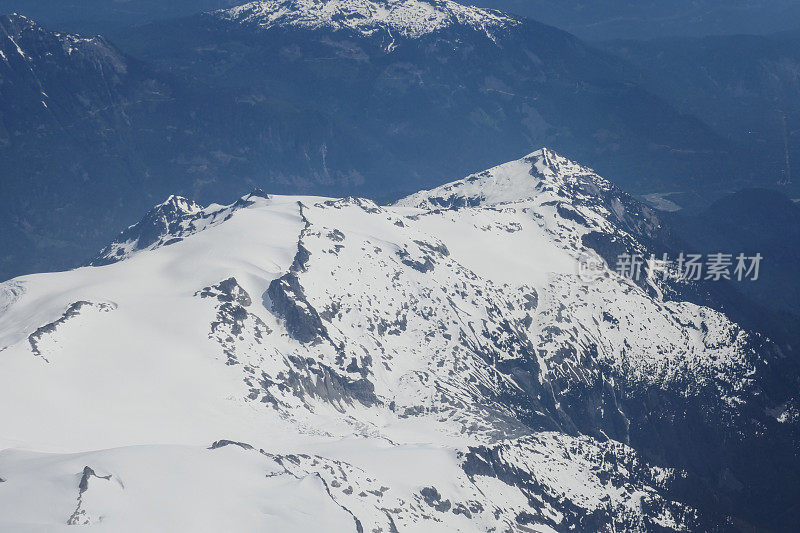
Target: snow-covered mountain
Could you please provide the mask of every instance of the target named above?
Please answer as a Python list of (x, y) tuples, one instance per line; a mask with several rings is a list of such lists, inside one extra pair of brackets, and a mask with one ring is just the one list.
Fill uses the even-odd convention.
[(547, 150), (382, 207), (366, 199), (274, 196), (257, 191), (228, 206), (201, 206), (173, 196), (105, 248), (91, 266), (67, 272), (20, 277), (0, 286), (0, 530), (54, 530), (65, 524), (93, 524), (98, 530), (301, 531), (700, 531), (729, 528), (735, 503), (762, 489), (762, 481), (743, 457), (768, 446), (787, 477), (761, 467), (790, 494), (799, 420), (794, 393), (771, 390), (766, 377), (780, 359), (767, 340), (743, 330), (719, 312), (680, 300), (680, 284), (667, 280), (639, 286), (607, 268), (589, 279), (579, 273), (586, 256), (601, 263), (611, 244), (645, 251), (663, 228), (652, 213), (596, 174)]
[[(460, 26), (484, 33), (492, 40), (492, 31), (520, 24), (520, 20), (497, 11), (482, 9), (457, 3), (450, 0), (433, 0), (427, 3), (416, 0), (335, 0), (323, 2), (312, 0), (271, 0), (254, 2), (218, 12), (219, 16), (237, 22), (256, 25), (265, 28), (284, 26), (310, 29), (351, 30), (370, 37), (379, 32), (385, 33), (390, 39), (395, 35), (411, 38), (417, 38), (453, 26)], [(391, 51), (392, 45), (386, 47)]]

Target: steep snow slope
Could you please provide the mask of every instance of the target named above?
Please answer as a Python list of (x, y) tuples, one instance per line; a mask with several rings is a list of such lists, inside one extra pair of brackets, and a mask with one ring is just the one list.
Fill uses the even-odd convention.
[[(760, 366), (768, 351), (755, 351), (755, 339), (715, 311), (677, 300), (676, 282), (639, 286), (609, 271), (589, 281), (578, 275), (580, 260), (606, 237), (644, 251), (644, 237), (657, 234), (658, 224), (645, 210), (589, 170), (545, 150), (385, 208), (358, 198), (276, 197), (257, 191), (232, 205), (203, 207), (173, 196), (123, 233), (90, 266), (69, 272), (22, 277), (0, 285), (0, 467), (0, 530), (88, 523), (112, 532), (165, 526), (197, 530), (342, 531), (593, 531), (700, 530), (723, 520), (684, 487), (697, 478), (680, 453), (648, 443), (642, 436), (674, 429), (676, 441), (690, 422), (727, 436), (745, 432), (773, 404), (759, 387)], [(697, 441), (696, 454), (716, 444)], [(650, 464), (639, 451), (661, 460)]]

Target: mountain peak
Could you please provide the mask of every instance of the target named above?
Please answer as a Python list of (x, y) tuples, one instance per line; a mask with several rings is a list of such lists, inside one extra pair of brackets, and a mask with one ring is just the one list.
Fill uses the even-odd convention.
[(30, 26), (38, 26), (33, 20), (26, 16), (15, 12), (15, 13), (0, 15), (0, 21), (4, 26), (8, 24)]
[[(14, 53), (18, 54), (24, 59), (28, 59), (29, 55), (20, 47), (20, 43), (25, 35), (35, 32), (42, 32), (43, 30), (31, 19), (17, 13), (13, 13), (8, 15), (0, 15), (0, 31), (0, 59), (7, 62), (9, 53), (13, 55)], [(4, 47), (8, 53), (3, 53)]]
[[(75, 55), (88, 58), (90, 63), (96, 65), (100, 64), (109, 67), (119, 74), (125, 73), (127, 69), (125, 59), (121, 53), (102, 36), (89, 36), (51, 31), (42, 26), (34, 20), (21, 14), (14, 13), (7, 15), (0, 15), (0, 60), (8, 63), (10, 57), (19, 57), (27, 63), (23, 71), (31, 71), (29, 63), (47, 61), (55, 54), (71, 56)], [(35, 73), (34, 78), (38, 85), (41, 74)]]
[(558, 190), (565, 196), (571, 195), (571, 186), (580, 183), (591, 183), (593, 188), (608, 189), (612, 186), (592, 170), (566, 158), (547, 148), (541, 148), (520, 159), (503, 164), (427, 191), (422, 191), (411, 195), (397, 202), (398, 206), (430, 208), (447, 208), (497, 204), (524, 201), (538, 195), (548, 188)]
[(151, 250), (180, 242), (185, 238), (229, 219), (236, 211), (262, 203), (270, 198), (262, 189), (257, 188), (227, 207), (215, 204), (205, 207), (192, 200), (176, 195), (171, 195), (163, 202), (154, 207), (137, 223), (129, 227), (121, 233), (93, 259), (88, 263), (96, 267), (114, 263), (128, 258), (140, 251)]
[(178, 195), (170, 195), (165, 201), (154, 207), (153, 211), (173, 211), (185, 214), (195, 213), (202, 210), (202, 206), (191, 200)]
[(456, 25), (467, 26), (484, 33), (492, 39), (492, 31), (518, 24), (518, 20), (497, 11), (464, 5), (448, 0), (271, 0), (255, 2), (216, 12), (222, 18), (243, 23), (253, 24), (266, 28), (289, 26), (309, 29), (352, 30), (369, 37), (379, 32), (387, 32), (392, 39), (397, 36), (416, 38)]
[(195, 221), (202, 216), (203, 207), (195, 202), (181, 196), (171, 195), (163, 202), (152, 208), (138, 223), (131, 226), (124, 231), (96, 257), (89, 263), (98, 266), (112, 263), (128, 257), (138, 250), (149, 249), (179, 241), (186, 233), (195, 230)]

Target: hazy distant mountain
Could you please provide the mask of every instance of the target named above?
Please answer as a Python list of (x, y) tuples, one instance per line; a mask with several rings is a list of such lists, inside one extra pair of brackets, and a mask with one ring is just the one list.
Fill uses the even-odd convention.
[(710, 37), (699, 39), (670, 39), (647, 41), (617, 41), (604, 44), (606, 49), (632, 62), (646, 72), (645, 85), (649, 90), (665, 98), (683, 112), (698, 117), (720, 134), (736, 142), (762, 163), (761, 171), (772, 185), (793, 181), (788, 190), (797, 191), (800, 174), (800, 107), (797, 103), (800, 92), (800, 35), (796, 31), (770, 36), (744, 36)]
[(103, 38), (88, 38), (48, 32), (23, 16), (2, 16), (0, 20), (0, 159), (3, 172), (0, 216), (3, 222), (0, 226), (3, 244), (0, 254), (0, 272), (7, 275), (37, 268), (51, 268), (70, 265), (76, 258), (75, 243), (85, 240), (89, 246), (101, 238), (108, 223), (119, 224), (120, 218), (113, 218), (111, 211), (125, 208), (119, 204), (127, 196), (135, 211), (143, 198), (140, 192), (145, 173), (132, 134), (131, 116), (137, 116), (137, 109), (156, 108), (171, 100), (170, 90), (137, 63), (130, 61)]
[(759, 320), (755, 313), (751, 314), (761, 328), (775, 338), (785, 338), (787, 343), (800, 345), (800, 230), (800, 206), (778, 191), (761, 189), (747, 189), (725, 196), (700, 212), (670, 217), (670, 223), (683, 240), (696, 250), (706, 253), (727, 250), (750, 254), (761, 253), (764, 257), (763, 271), (758, 281), (747, 283), (737, 283), (734, 288), (746, 295), (754, 304), (754, 310), (764, 315)]
[(101, 33), (116, 28), (167, 18), (184, 16), (188, 14), (234, 6), (241, 2), (234, 0), (172, 0), (168, 1), (152, 0), (0, 0), (0, 14), (22, 13), (45, 25), (64, 31), (84, 33)]
[[(329, 124), (321, 114), (265, 98), (256, 106), (227, 92), (164, 75), (124, 54), (102, 37), (87, 37), (49, 32), (24, 16), (2, 16), (0, 22), (0, 165), (4, 171), (0, 186), (0, 278), (36, 270), (66, 268), (83, 262), (118, 228), (133, 222), (138, 212), (172, 191), (200, 198), (236, 198), (240, 190), (268, 182), (277, 191), (344, 189), (358, 179), (345, 158), (357, 159), (368, 143)], [(333, 153), (327, 160), (337, 169), (328, 171), (323, 146)]]
[(313, 106), (333, 121), (368, 133), (379, 152), (404, 166), (402, 175), (395, 165), (376, 160), (375, 168), (382, 176), (365, 178), (367, 183), (381, 182), (381, 190), (411, 190), (525, 153), (529, 146), (549, 145), (580, 158), (633, 190), (666, 189), (734, 185), (738, 179), (749, 179), (747, 161), (734, 144), (725, 141), (697, 120), (677, 112), (667, 103), (638, 87), (639, 72), (612, 56), (601, 53), (568, 34), (536, 22), (447, 2), (340, 0), (324, 2), (286, 1), (256, 2), (234, 9), (147, 25), (116, 36), (123, 49), (168, 71), (229, 87), (256, 101), (271, 95), (302, 106)]
[(477, 5), (498, 9), (533, 18), (569, 31), (583, 38), (593, 40), (618, 39), (648, 39), (667, 36), (693, 36), (743, 34), (766, 34), (778, 31), (800, 28), (800, 4), (794, 0), (556, 0), (475, 0)]

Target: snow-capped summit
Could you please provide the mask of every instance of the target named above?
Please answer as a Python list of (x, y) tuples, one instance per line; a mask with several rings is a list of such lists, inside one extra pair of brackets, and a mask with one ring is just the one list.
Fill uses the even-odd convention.
[[(546, 207), (536, 209), (542, 215), (554, 206), (554, 231), (560, 232), (560, 239), (570, 240), (580, 247), (600, 235), (603, 242), (595, 242), (590, 246), (612, 264), (613, 254), (623, 251), (622, 245), (630, 252), (645, 252), (643, 244), (655, 241), (671, 241), (671, 236), (665, 233), (660, 216), (656, 211), (637, 201), (591, 169), (568, 159), (547, 148), (542, 148), (518, 160), (511, 161), (427, 191), (420, 191), (398, 201), (395, 205), (427, 209), (451, 209), (470, 206), (491, 207), (530, 205)], [(610, 239), (618, 243), (609, 250), (605, 245)]]
[(468, 6), (449, 0), (271, 0), (254, 2), (216, 13), (221, 17), (239, 22), (255, 24), (265, 28), (288, 26), (311, 29), (350, 30), (369, 36), (384, 30), (391, 36), (415, 38), (455, 25), (470, 27), (489, 36), (499, 29), (518, 24), (518, 20), (497, 11)]
[(580, 184), (591, 185), (603, 190), (611, 190), (611, 184), (588, 168), (569, 160), (546, 148), (542, 148), (518, 160), (506, 163), (428, 191), (422, 191), (411, 195), (397, 202), (397, 206), (413, 206), (423, 208), (445, 208), (472, 205), (488, 205), (528, 200), (546, 190), (558, 189), (565, 191)]
[(119, 261), (138, 251), (157, 248), (179, 242), (186, 236), (193, 234), (217, 223), (228, 219), (237, 209), (251, 205), (257, 199), (264, 199), (268, 197), (261, 189), (257, 189), (230, 206), (213, 205), (205, 208), (193, 201), (180, 196), (172, 195), (165, 201), (151, 209), (141, 220), (124, 231), (88, 263), (94, 267)]
[(0, 15), (0, 63), (4, 62), (9, 65), (13, 58), (20, 58), (28, 62), (40, 63), (44, 57), (51, 61), (54, 51), (53, 43), (58, 43), (62, 49), (62, 53), (69, 55), (78, 54), (87, 55), (91, 60), (108, 64), (118, 71), (124, 71), (124, 61), (118, 51), (101, 36), (93, 36), (89, 37), (66, 33), (52, 33), (47, 31), (30, 18), (20, 14)]
[(120, 260), (135, 251), (180, 241), (183, 232), (195, 227), (194, 222), (198, 213), (202, 211), (202, 206), (183, 197), (172, 195), (167, 200), (150, 210), (141, 221), (122, 232), (119, 237), (102, 250), (91, 263), (95, 265), (106, 264)]

